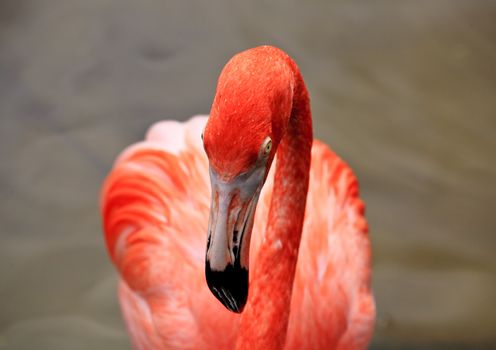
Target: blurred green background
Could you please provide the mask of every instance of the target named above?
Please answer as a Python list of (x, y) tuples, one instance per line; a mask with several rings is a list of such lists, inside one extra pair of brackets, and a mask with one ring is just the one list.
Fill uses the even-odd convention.
[(496, 348), (496, 134), (496, 1), (266, 1), (256, 1), (0, 0), (0, 349), (130, 349), (116, 297), (116, 275), (104, 251), (98, 207), (99, 188), (116, 155), (127, 145), (140, 140), (150, 123), (167, 118), (184, 120), (195, 114), (208, 113), (219, 71), (233, 53), (262, 44), (272, 44), (286, 50), (299, 64), (311, 93), (316, 138), (323, 139), (351, 165), (360, 179), (374, 250), (374, 289), (379, 313), (372, 349), (419, 349)]

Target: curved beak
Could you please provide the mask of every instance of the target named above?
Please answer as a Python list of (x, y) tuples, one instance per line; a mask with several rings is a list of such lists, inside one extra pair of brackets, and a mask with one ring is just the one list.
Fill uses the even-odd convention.
[(248, 292), (249, 266), (249, 252), (251, 235), (256, 207), (265, 176), (265, 166), (259, 166), (249, 173), (243, 174), (228, 182), (221, 180), (214, 170), (210, 168), (210, 173), (212, 189), (212, 195), (208, 233), (205, 270), (207, 283), (211, 291), (224, 306), (231, 311), (238, 313), (242, 312), (247, 300)]

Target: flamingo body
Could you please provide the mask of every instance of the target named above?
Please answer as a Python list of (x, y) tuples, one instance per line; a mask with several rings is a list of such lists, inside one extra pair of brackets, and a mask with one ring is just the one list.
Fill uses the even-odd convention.
[[(217, 301), (206, 285), (204, 273), (204, 260), (210, 196), (208, 161), (202, 146), (201, 135), (208, 118), (200, 116), (183, 123), (172, 121), (159, 122), (150, 128), (144, 141), (129, 147), (119, 156), (104, 185), (101, 201), (107, 250), (120, 275), (119, 295), (124, 317), (135, 349), (233, 349), (240, 332), (240, 315), (230, 312)], [(375, 316), (375, 304), (370, 288), (371, 256), (363, 203), (359, 197), (357, 181), (350, 168), (322, 142), (314, 141), (312, 145), (309, 184), (304, 221), (290, 304), (285, 349), (366, 349), (372, 335)], [(256, 212), (251, 243), (250, 266), (256, 264), (257, 253), (262, 250), (280, 250), (286, 242), (278, 240), (266, 245), (265, 233), (274, 182), (274, 170), (270, 170), (262, 191)], [(277, 318), (255, 320), (255, 326), (262, 327), (265, 322), (278, 322)], [(278, 297), (279, 290), (266, 290), (269, 299)]]

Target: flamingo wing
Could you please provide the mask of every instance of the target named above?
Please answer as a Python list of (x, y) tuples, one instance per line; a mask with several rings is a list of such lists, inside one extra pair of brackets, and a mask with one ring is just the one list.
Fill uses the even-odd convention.
[[(304, 223), (292, 295), (290, 318), (287, 333), (286, 349), (366, 349), (372, 335), (375, 316), (375, 303), (370, 289), (371, 253), (367, 223), (364, 217), (364, 204), (359, 197), (357, 180), (350, 168), (322, 142), (315, 140), (312, 147), (310, 177)], [(256, 215), (251, 248), (255, 251), (262, 248), (272, 192), (274, 171), (271, 170), (261, 195)]]
[(107, 250), (121, 277), (119, 294), (125, 320), (136, 349), (175, 349), (232, 348), (236, 335), (238, 319), (215, 300), (209, 291), (204, 280), (204, 258), (209, 208), (210, 187), (208, 175), (208, 160), (204, 154), (201, 142), (201, 133), (206, 122), (207, 117), (196, 117), (185, 123), (166, 121), (158, 123), (151, 127), (145, 140), (126, 149), (118, 158), (104, 185), (101, 198), (101, 206)]
[[(329, 349), (350, 350), (367, 348), (373, 333), (375, 314), (375, 304), (370, 287), (371, 271), (371, 249), (368, 234), (368, 226), (364, 216), (365, 207), (359, 196), (358, 182), (351, 169), (321, 141), (314, 140), (312, 147), (310, 177), (304, 224), (296, 269), (292, 295), (290, 316), (287, 334), (286, 349)], [(262, 248), (269, 210), (273, 185), (275, 163), (272, 168), (262, 191), (256, 213), (251, 249), (256, 252)], [(249, 257), (257, 257), (255, 252)], [(250, 265), (257, 263), (250, 260)]]
[(293, 290), (290, 319), (288, 329), (287, 348), (292, 349), (310, 348), (317, 349), (366, 349), (372, 335), (375, 316), (375, 304), (370, 290), (371, 254), (367, 223), (364, 217), (364, 204), (359, 197), (357, 180), (351, 169), (322, 142), (314, 141), (312, 151), (310, 178), (305, 217)]

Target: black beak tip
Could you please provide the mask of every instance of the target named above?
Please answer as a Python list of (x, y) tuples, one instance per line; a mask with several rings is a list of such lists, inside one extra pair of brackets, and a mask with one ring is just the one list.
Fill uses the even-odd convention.
[(222, 271), (217, 271), (211, 270), (209, 262), (206, 260), (205, 270), (206, 280), (210, 290), (221, 303), (229, 310), (236, 313), (241, 313), (243, 310), (247, 300), (248, 292), (248, 270), (242, 267), (238, 264), (233, 265), (229, 265)]

